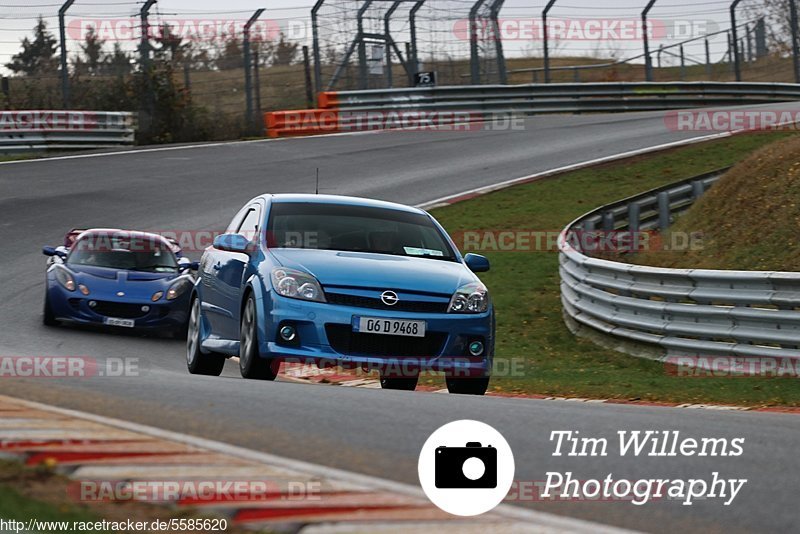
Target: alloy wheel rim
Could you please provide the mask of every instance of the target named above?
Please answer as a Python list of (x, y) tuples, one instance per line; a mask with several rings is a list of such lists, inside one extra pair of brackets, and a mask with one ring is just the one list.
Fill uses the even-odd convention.
[(251, 299), (246, 305), (242, 330), (242, 350), (240, 356), (240, 363), (246, 366), (249, 359), (252, 345), (253, 332), (252, 334), (253, 318), (254, 313)]
[(199, 341), (199, 301), (195, 299), (192, 306), (190, 314), (189, 331), (187, 347), (187, 362), (192, 363), (196, 356), (196, 352)]

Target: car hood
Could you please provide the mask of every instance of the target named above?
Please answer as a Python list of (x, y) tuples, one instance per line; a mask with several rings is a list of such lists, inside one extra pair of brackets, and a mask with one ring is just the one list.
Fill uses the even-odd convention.
[(123, 292), (124, 296), (135, 299), (149, 299), (156, 291), (165, 291), (178, 275), (177, 273), (154, 273), (122, 270), (80, 265), (67, 265), (70, 271), (74, 273), (76, 283), (81, 283), (89, 287), (92, 296), (96, 298), (103, 298), (120, 297), (119, 292)]
[(451, 294), (461, 285), (478, 280), (462, 263), (431, 259), (368, 253), (304, 249), (270, 249), (271, 254), (282, 266), (307, 272), (315, 277), (324, 286), (351, 286), (398, 290)]

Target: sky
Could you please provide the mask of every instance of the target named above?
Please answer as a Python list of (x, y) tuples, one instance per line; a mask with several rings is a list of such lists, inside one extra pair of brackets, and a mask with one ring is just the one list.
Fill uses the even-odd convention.
[[(640, 54), (642, 50), (638, 19), (646, 0), (558, 0), (549, 15), (559, 39), (551, 45), (552, 55), (593, 56), (624, 58)], [(151, 25), (163, 21), (181, 25), (181, 30), (190, 33), (201, 26), (210, 36), (235, 20), (240, 32), (241, 25), (257, 8), (266, 7), (261, 28), (270, 37), (283, 30), (289, 39), (306, 44), (310, 43), (310, 0), (159, 0), (151, 11)], [(729, 0), (658, 0), (650, 13), (653, 48), (729, 28)], [(89, 26), (100, 25), (111, 43), (115, 38), (127, 49), (134, 50), (137, 40), (130, 38), (142, 0), (76, 0), (66, 19), (68, 30), (68, 49), (71, 54), (77, 51), (80, 38)], [(420, 10), (421, 48), (457, 55), (468, 52), (469, 43), (464, 30), (471, 0), (427, 0), (431, 7), (427, 13)], [(30, 33), (38, 16), (44, 16), (52, 32), (57, 35), (59, 0), (0, 0), (0, 65), (5, 65), (20, 48), (20, 40)], [(506, 0), (501, 12), (503, 45), (507, 57), (529, 54), (540, 55), (542, 48), (538, 21), (546, 0)], [(353, 0), (327, 0), (321, 23), (338, 43), (352, 36), (357, 2)], [(398, 42), (408, 41), (407, 13), (411, 4), (406, 3), (399, 8), (393, 19), (392, 32)], [(710, 37), (712, 60), (719, 60), (728, 48), (726, 35)], [(702, 39), (685, 45), (689, 59), (703, 61), (705, 51)], [(760, 6), (764, 0), (743, 0), (741, 7)], [(381, 14), (391, 0), (373, 0)], [(740, 9), (740, 20), (746, 20), (745, 9)], [(382, 22), (376, 19), (371, 27), (380, 27)], [(665, 54), (664, 61), (678, 61)], [(0, 73), (8, 75), (8, 70), (2, 67)], [(208, 40), (199, 38), (201, 45)]]

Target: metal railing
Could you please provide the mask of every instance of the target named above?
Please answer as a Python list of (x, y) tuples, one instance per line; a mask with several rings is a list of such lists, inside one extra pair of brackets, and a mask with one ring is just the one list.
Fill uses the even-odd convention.
[(523, 114), (637, 111), (680, 109), (708, 106), (722, 106), (748, 104), (752, 105), (800, 100), (800, 84), (729, 82), (615, 82), (609, 83), (498, 85), (397, 89), (320, 93), (320, 108), (347, 111), (467, 111), (491, 114)]
[(667, 227), (675, 215), (686, 209), (723, 174), (719, 171), (652, 191), (594, 210), (571, 223), (559, 238), (561, 291), (565, 319), (570, 329), (579, 334), (598, 335), (618, 350), (639, 356), (645, 355), (660, 358), (691, 356), (763, 357), (800, 359), (800, 273), (658, 268), (617, 262), (589, 256), (586, 245), (593, 242), (585, 236), (600, 232), (628, 231), (631, 235), (644, 230)]
[(1, 111), (0, 116), (0, 153), (17, 153), (76, 150), (106, 148), (130, 145), (134, 144), (135, 128), (135, 117), (133, 113), (119, 112), (48, 111)]

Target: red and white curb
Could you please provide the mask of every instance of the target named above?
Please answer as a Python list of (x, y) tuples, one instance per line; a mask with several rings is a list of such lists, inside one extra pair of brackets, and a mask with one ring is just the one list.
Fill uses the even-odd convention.
[[(70, 410), (0, 395), (0, 457), (16, 459), (30, 466), (46, 465), (80, 483), (88, 481), (95, 485), (157, 481), (183, 482), (202, 481), (267, 481), (279, 489), (264, 499), (236, 499), (215, 495), (177, 495), (163, 504), (171, 507), (206, 510), (229, 520), (233, 525), (307, 533), (370, 532), (443, 532), (620, 533), (628, 531), (593, 523), (505, 505), (477, 518), (459, 518), (445, 513), (432, 505), (417, 487), (303, 462), (196, 437), (87, 413)], [(284, 490), (289, 484), (312, 484), (319, 490), (304, 497), (287, 499)]]
[[(673, 408), (700, 410), (770, 412), (792, 414), (800, 414), (800, 407), (782, 406), (753, 407), (745, 406), (649, 401), (636, 399), (606, 399), (576, 398), (520, 393), (487, 392), (486, 396), (497, 397), (594, 404), (624, 404), (638, 406)], [(380, 388), (380, 383), (378, 379), (370, 376), (359, 376), (358, 372), (332, 368), (321, 369), (303, 364), (284, 364), (282, 371), (282, 376), (290, 380), (309, 383), (373, 389)], [(420, 385), (416, 390), (445, 394), (448, 390)]]

